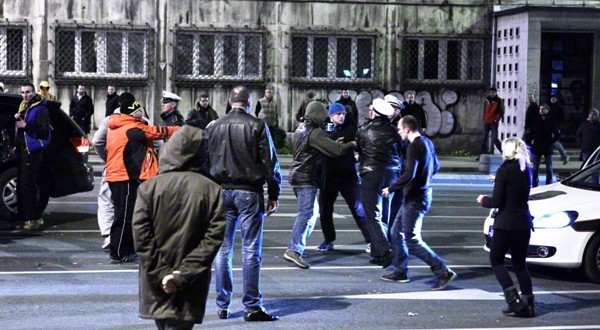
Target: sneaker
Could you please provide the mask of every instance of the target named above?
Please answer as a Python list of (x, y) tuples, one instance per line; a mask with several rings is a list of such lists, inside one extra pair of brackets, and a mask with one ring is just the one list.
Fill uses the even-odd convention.
[(327, 251), (333, 250), (334, 249), (334, 245), (333, 242), (332, 242), (325, 240), (317, 247), (317, 250), (322, 252)]
[(230, 314), (229, 310), (225, 309), (219, 309), (217, 312), (219, 319), (228, 319), (230, 315)]
[(392, 272), (392, 273), (385, 275), (384, 274), (381, 278), (382, 280), (398, 282), (402, 283), (406, 283), (410, 281), (406, 273), (400, 273)]
[(565, 158), (561, 161), (563, 161), (563, 165), (564, 165), (568, 164), (568, 160), (569, 159)]
[(113, 264), (118, 264), (129, 263), (134, 264), (139, 262), (139, 257), (135, 253), (123, 257), (121, 258), (111, 256), (111, 260), (110, 263)]
[(110, 236), (106, 236), (104, 239), (103, 243), (102, 244), (102, 249), (105, 250), (109, 249), (110, 247)]
[(369, 254), (371, 253), (371, 243), (369, 243), (366, 245), (365, 252)]
[(299, 253), (295, 251), (288, 250), (284, 253), (283, 257), (285, 260), (293, 263), (299, 267), (299, 268), (306, 269), (310, 268), (310, 264), (305, 261)]
[(457, 277), (457, 274), (449, 268), (445, 272), (440, 275), (437, 280), (435, 285), (431, 287), (431, 290), (440, 290), (444, 289), (447, 285)]
[(273, 315), (269, 313), (263, 308), (260, 309), (255, 311), (246, 311), (244, 314), (244, 320), (248, 322), (259, 321), (274, 321), (279, 319), (279, 316)]
[(22, 228), (26, 230), (33, 230), (38, 229), (42, 224), (43, 226), (44, 222), (42, 218), (35, 220), (27, 220), (23, 222)]

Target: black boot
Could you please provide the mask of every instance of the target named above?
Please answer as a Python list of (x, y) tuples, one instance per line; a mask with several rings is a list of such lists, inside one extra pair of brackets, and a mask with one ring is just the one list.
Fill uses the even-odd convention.
[(504, 314), (508, 314), (520, 311), (523, 308), (522, 303), (517, 289), (513, 286), (510, 287), (504, 290), (504, 294), (505, 300), (508, 304), (507, 308), (502, 311)]
[(520, 310), (515, 314), (520, 317), (524, 317), (528, 318), (535, 317), (534, 302), (534, 295), (532, 294), (524, 294), (522, 295), (521, 296), (521, 302), (522, 306)]

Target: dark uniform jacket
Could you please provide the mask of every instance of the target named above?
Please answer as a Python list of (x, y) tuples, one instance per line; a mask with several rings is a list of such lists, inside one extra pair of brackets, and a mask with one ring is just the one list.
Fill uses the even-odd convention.
[(208, 146), (210, 162), (210, 172), (213, 178), (225, 189), (247, 190), (262, 193), (265, 181), (268, 187), (268, 195), (270, 200), (278, 200), (281, 189), (281, 173), (276, 151), (267, 127), (264, 121), (249, 114), (242, 108), (233, 108), (227, 115), (212, 122), (206, 128), (205, 133), (208, 140)]
[(184, 119), (180, 112), (177, 110), (175, 110), (168, 114), (161, 113), (160, 116), (163, 121), (162, 126), (183, 126), (184, 124)]
[(189, 111), (185, 122), (186, 125), (191, 125), (203, 129), (205, 129), (208, 124), (213, 121), (219, 118), (217, 113), (209, 104), (206, 109), (201, 107), (197, 101), (196, 108)]
[[(138, 192), (132, 223), (135, 246), (140, 260), (139, 285), (139, 316), (143, 318), (158, 319), (172, 319), (201, 323), (204, 316), (211, 275), (211, 266), (223, 239), (225, 224), (225, 216), (222, 192), (220, 186), (199, 173), (202, 163), (206, 161), (206, 149), (202, 136), (202, 130), (187, 125), (171, 138), (161, 150), (159, 174), (140, 185)], [(176, 282), (180, 284), (179, 290), (173, 294), (167, 294), (162, 289), (162, 278), (178, 270), (181, 275), (176, 275)]]
[(548, 114), (543, 119), (542, 115), (535, 117), (532, 127), (529, 132), (527, 140), (528, 144), (531, 145), (531, 153), (535, 155), (548, 155), (553, 153), (553, 144), (558, 140), (560, 135), (557, 123), (553, 117)]
[(491, 197), (485, 197), (482, 202), (482, 206), (489, 208), (498, 208), (494, 223), (494, 228), (506, 230), (526, 230), (533, 228), (532, 219), (529, 212), (528, 204), (530, 189), (532, 180), (530, 167), (526, 167), (524, 171), (521, 171), (518, 160), (505, 160), (498, 169), (495, 176), (493, 193)]
[(383, 116), (379, 116), (362, 125), (359, 129), (357, 135), (358, 150), (360, 154), (360, 161), (359, 172), (361, 176), (371, 171), (386, 169), (400, 171), (401, 167), (401, 160), (399, 151), (401, 140), (396, 129), (391, 124), (388, 118)]
[(71, 102), (69, 108), (69, 114), (72, 119), (77, 123), (86, 134), (89, 134), (91, 127), (91, 117), (94, 113), (94, 107), (92, 99), (86, 93), (79, 99), (77, 94), (72, 97)]

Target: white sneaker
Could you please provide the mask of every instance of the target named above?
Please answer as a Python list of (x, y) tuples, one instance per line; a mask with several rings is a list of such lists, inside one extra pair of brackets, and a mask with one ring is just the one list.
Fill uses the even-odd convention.
[(38, 229), (42, 224), (43, 226), (44, 222), (42, 218), (35, 220), (26, 220), (23, 224), (23, 228), (27, 230), (33, 230)]
[(110, 236), (106, 236), (102, 244), (102, 249), (104, 250), (109, 249), (110, 245)]
[(371, 250), (371, 243), (369, 243), (366, 245), (365, 252), (370, 254)]

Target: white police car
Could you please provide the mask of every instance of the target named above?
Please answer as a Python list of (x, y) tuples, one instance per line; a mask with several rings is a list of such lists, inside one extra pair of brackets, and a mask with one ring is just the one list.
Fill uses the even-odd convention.
[[(534, 218), (534, 230), (531, 235), (527, 261), (530, 264), (542, 265), (565, 268), (576, 268), (581, 267), (585, 275), (590, 282), (600, 283), (600, 161), (590, 163), (600, 155), (599, 147), (590, 161), (583, 165), (583, 169), (560, 182), (531, 189), (529, 204), (531, 214)], [(483, 230), (486, 240), (484, 248), (488, 252), (493, 232), (495, 210), (492, 210), (485, 221)]]

